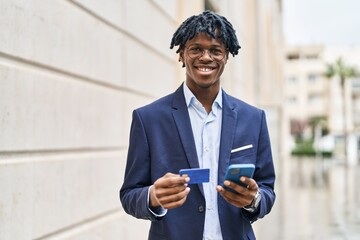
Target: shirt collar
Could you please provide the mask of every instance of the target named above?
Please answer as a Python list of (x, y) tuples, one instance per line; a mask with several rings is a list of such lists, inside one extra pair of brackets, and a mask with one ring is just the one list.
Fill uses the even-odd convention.
[[(191, 91), (185, 82), (184, 81), (183, 87), (184, 95), (187, 107), (189, 107), (191, 104), (196, 98), (194, 94)], [(216, 105), (220, 108), (222, 108), (222, 88), (220, 87), (219, 91), (217, 95), (217, 96), (214, 101), (213, 106)]]

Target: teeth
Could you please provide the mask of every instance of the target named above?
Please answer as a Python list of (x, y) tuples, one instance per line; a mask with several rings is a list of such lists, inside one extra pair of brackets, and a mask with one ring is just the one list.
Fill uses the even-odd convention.
[(210, 68), (197, 68), (201, 71), (206, 72), (213, 70)]

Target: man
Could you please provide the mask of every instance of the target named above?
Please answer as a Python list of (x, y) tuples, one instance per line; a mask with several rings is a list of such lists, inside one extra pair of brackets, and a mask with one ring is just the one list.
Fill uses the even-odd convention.
[[(127, 163), (123, 185), (120, 191), (120, 197), (124, 210), (137, 218), (150, 219), (152, 222), (148, 239), (188, 239), (192, 240), (211, 239), (219, 240), (224, 239), (255, 239), (251, 223), (269, 213), (275, 201), (274, 184), (275, 176), (267, 127), (264, 112), (228, 95), (221, 89), (220, 78), (227, 62), (229, 53), (235, 56), (240, 48), (232, 25), (223, 17), (210, 11), (206, 11), (199, 15), (188, 18), (174, 34), (170, 48), (178, 46), (179, 59), (186, 68), (186, 81), (175, 92), (133, 112)], [(223, 179), (228, 165), (238, 163), (252, 163), (256, 166), (253, 178), (241, 177), (241, 181), (245, 183), (245, 187)], [(188, 168), (210, 168), (210, 182), (201, 184), (188, 184), (190, 177), (178, 175), (179, 170)]]

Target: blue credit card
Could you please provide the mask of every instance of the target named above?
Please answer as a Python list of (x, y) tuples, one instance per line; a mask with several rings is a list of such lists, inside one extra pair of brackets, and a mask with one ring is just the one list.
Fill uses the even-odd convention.
[(186, 175), (190, 178), (190, 182), (187, 183), (190, 184), (195, 184), (209, 182), (210, 169), (198, 168), (194, 168), (192, 169), (181, 169), (179, 172), (180, 175)]

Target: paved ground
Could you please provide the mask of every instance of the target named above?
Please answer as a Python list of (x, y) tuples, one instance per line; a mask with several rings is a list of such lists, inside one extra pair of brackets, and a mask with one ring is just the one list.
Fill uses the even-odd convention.
[(277, 170), (277, 183), (276, 190), (277, 198), (276, 203), (270, 215), (254, 223), (257, 238), (260, 240), (264, 239), (269, 240), (315, 240), (319, 239), (324, 240), (360, 240), (360, 166), (355, 166), (348, 168), (340, 162), (335, 160), (298, 159), (290, 158), (275, 166)]

